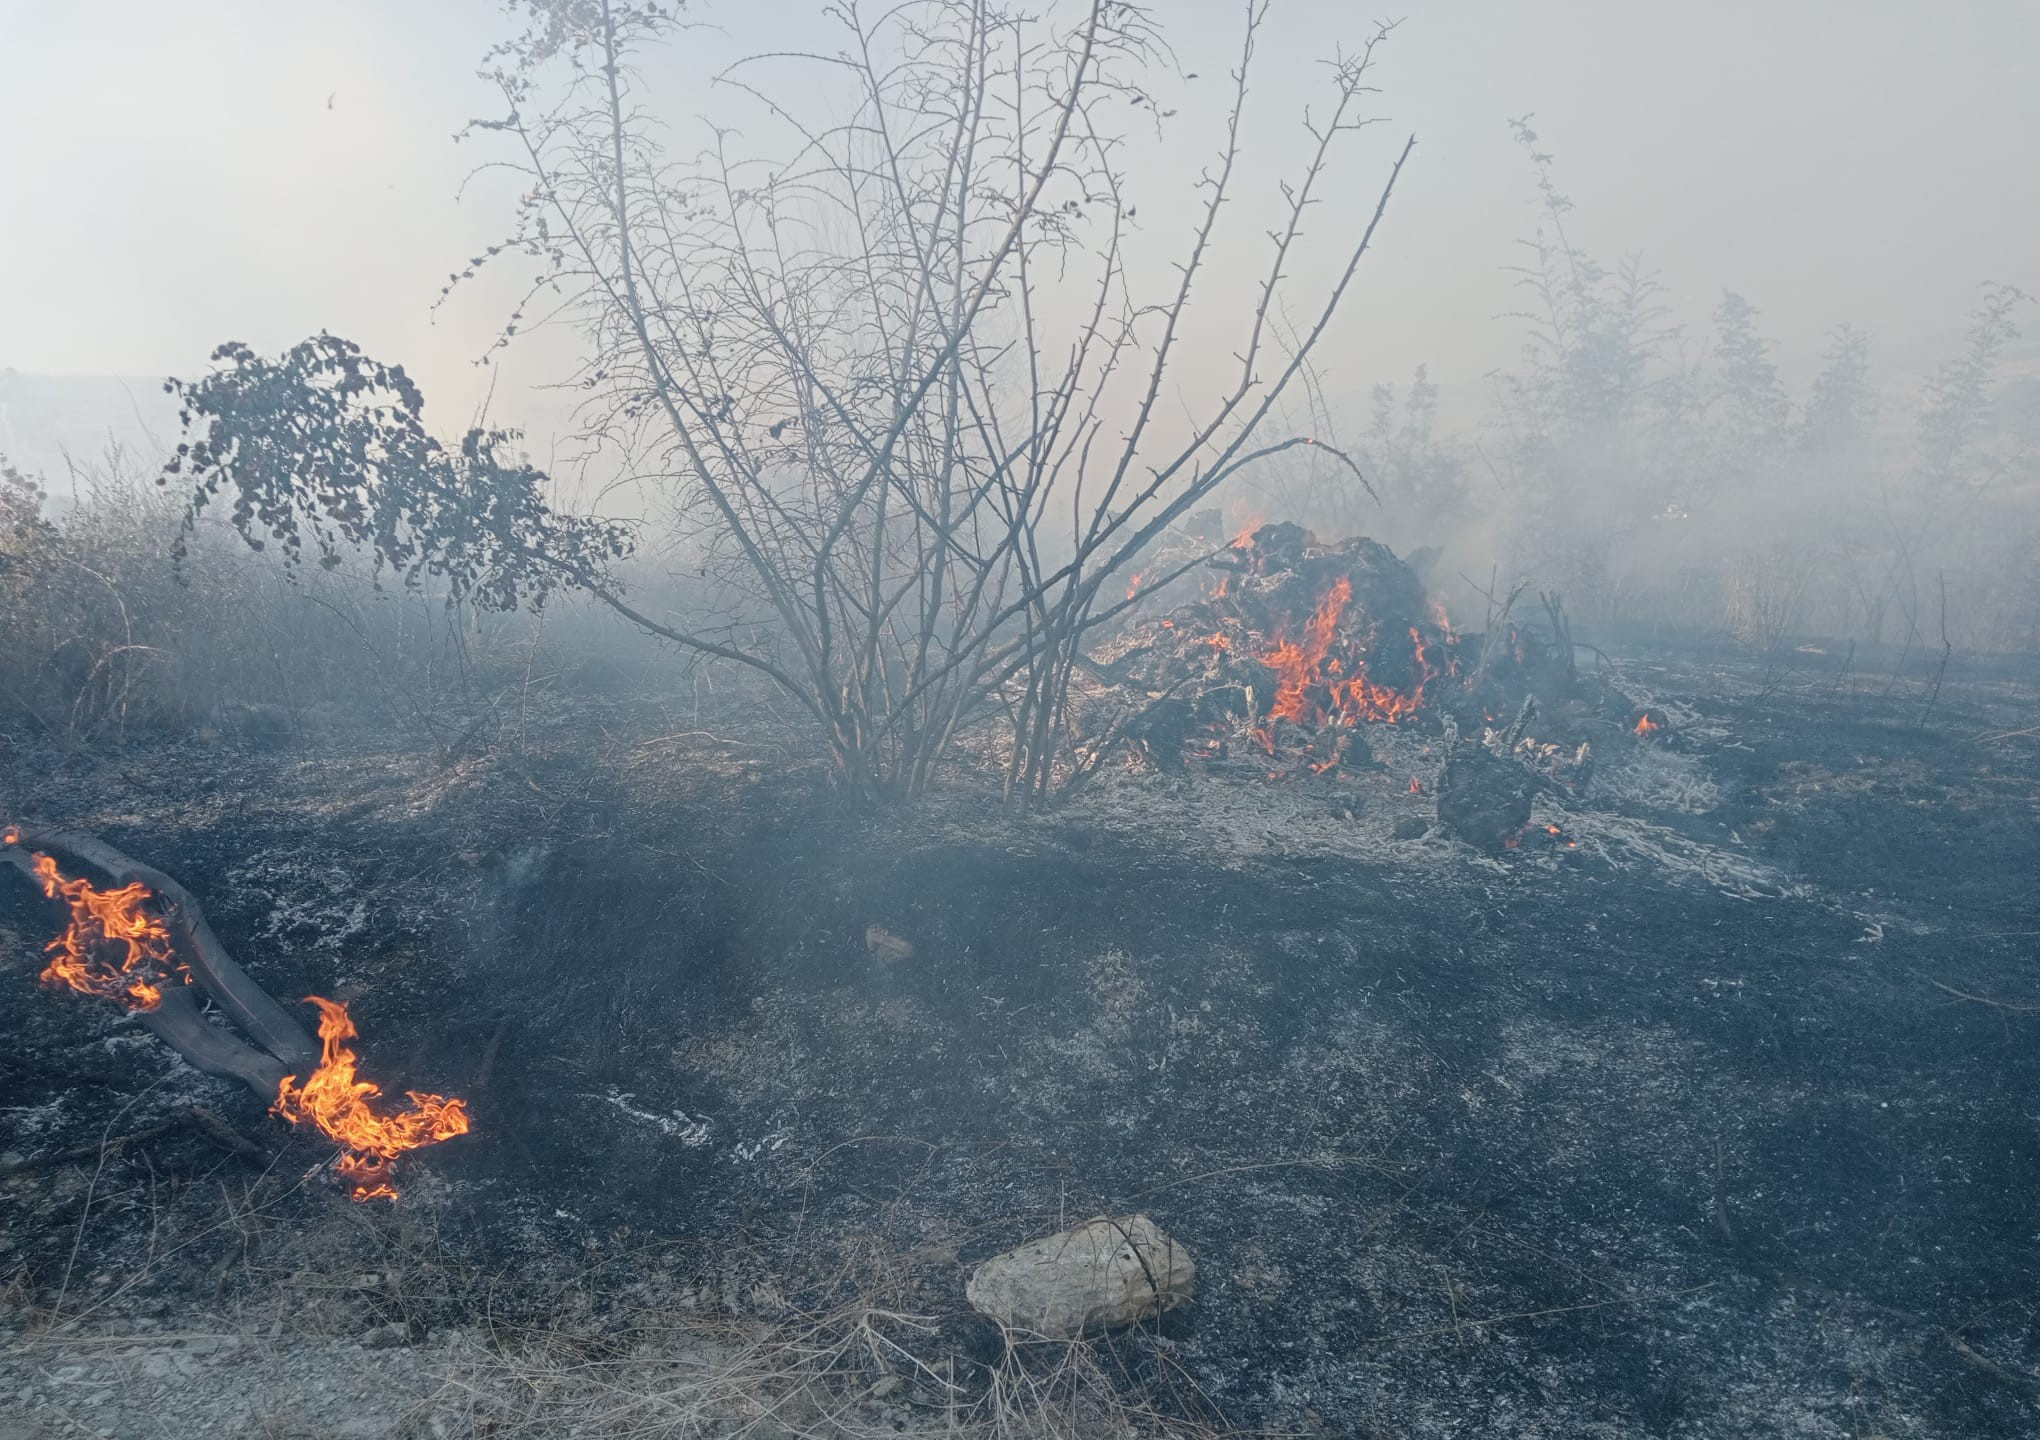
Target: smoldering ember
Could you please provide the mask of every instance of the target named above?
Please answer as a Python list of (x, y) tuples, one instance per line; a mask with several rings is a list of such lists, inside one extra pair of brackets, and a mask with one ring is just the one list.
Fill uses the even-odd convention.
[[(0, 583), (0, 1438), (625, 1437), (1978, 1437), (2039, 1435), (2040, 353), (2031, 337), (2040, 212), (2006, 187), (2040, 122), (2014, 67), (2040, 40), (2029, 9), (1765, 19), (1767, 70), (1670, 10), (1612, 32), (1571, 13), (1363, 26), (1330, 0), (1151, 9), (1092, 0), (725, 5), (536, 0), (499, 8), (139, 12), (112, 26), (0, 16), (1, 92), (40, 97), (1, 298)], [(1926, 36), (1964, 87), (1962, 107), (1887, 80)], [(153, 217), (104, 250), (122, 175)], [(1863, 114), (1901, 120), (1865, 170)], [(1887, 184), (1919, 184), (1931, 243)]]

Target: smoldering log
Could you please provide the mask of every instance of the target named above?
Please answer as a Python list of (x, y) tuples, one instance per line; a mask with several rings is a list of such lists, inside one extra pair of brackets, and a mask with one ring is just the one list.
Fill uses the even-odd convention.
[(100, 871), (117, 885), (140, 883), (160, 898), (163, 915), (198, 985), (263, 1049), (290, 1068), (316, 1064), (320, 1051), (310, 1035), (232, 959), (206, 920), (198, 901), (176, 880), (92, 837), (61, 829), (14, 824), (19, 848), (62, 852)]
[(206, 1073), (243, 1082), (266, 1101), (274, 1101), (288, 1070), (280, 1061), (205, 1020), (187, 988), (167, 988), (158, 1007), (138, 1013), (140, 1023), (194, 1067)]
[(60, 852), (97, 870), (116, 884), (141, 883), (157, 896), (174, 943), (196, 983), (259, 1042), (261, 1049), (202, 1017), (189, 987), (165, 986), (158, 1006), (135, 1013), (139, 1023), (201, 1072), (241, 1081), (265, 1099), (273, 1099), (286, 1073), (303, 1073), (317, 1062), (318, 1049), (299, 1025), (231, 959), (207, 923), (197, 902), (173, 879), (92, 838), (60, 830), (17, 825), (8, 827), (15, 843), (0, 845), (0, 861), (33, 878), (32, 850)]

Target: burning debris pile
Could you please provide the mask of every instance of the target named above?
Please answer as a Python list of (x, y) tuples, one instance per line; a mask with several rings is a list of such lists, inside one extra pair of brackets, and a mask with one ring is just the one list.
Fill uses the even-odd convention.
[[(379, 1085), (357, 1077), (358, 1056), (347, 1042), (359, 1036), (345, 1005), (316, 996), (307, 998), (321, 1013), (317, 1062), (301, 1029), (227, 956), (191, 898), (175, 882), (88, 838), (0, 826), (0, 861), (31, 875), (47, 898), (62, 901), (70, 913), (67, 929), (45, 948), (50, 960), (40, 977), (46, 985), (120, 1003), (197, 1069), (244, 1081), (284, 1119), (314, 1128), (342, 1149), (334, 1167), (358, 1201), (398, 1196), (392, 1181), (394, 1161), (405, 1152), (468, 1132), (470, 1122), (462, 1100), (411, 1091), (407, 1110), (378, 1114)], [(259, 1050), (203, 1018), (190, 994), (193, 986), (204, 988), (263, 1047)], [(109, 889), (63, 872), (54, 856), (30, 844), (68, 851), (123, 882)]]
[(1150, 761), (1161, 768), (1230, 768), (1284, 778), (1366, 766), (1371, 758), (1360, 728), (1363, 724), (1438, 725), (1447, 715), (1473, 731), (1513, 715), (1527, 694), (1562, 695), (1573, 683), (1569, 659), (1513, 624), (1492, 636), (1461, 636), (1409, 567), (1384, 546), (1363, 536), (1327, 545), (1298, 525), (1274, 522), (1242, 535), (1210, 563), (1217, 575), (1200, 598), (1126, 631), (1099, 657), (1101, 674), (1146, 698), (1119, 731)]

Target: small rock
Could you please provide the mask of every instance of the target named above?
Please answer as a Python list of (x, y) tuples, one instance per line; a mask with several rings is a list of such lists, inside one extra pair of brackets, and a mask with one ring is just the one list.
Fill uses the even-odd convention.
[(1395, 839), (1401, 841), (1415, 840), (1421, 838), (1428, 833), (1431, 827), (1431, 822), (1423, 816), (1408, 816), (1397, 821), (1394, 826), (1393, 833)]
[(1190, 1255), (1142, 1214), (1129, 1217), (1099, 1218), (1072, 1229), (1028, 1243), (983, 1262), (970, 1276), (965, 1293), (973, 1306), (1011, 1330), (1051, 1339), (1071, 1339), (1087, 1333), (1130, 1325), (1191, 1300), (1196, 1269)]
[(390, 1322), (370, 1329), (360, 1337), (358, 1343), (365, 1349), (379, 1349), (408, 1345), (411, 1340), (410, 1326), (403, 1322)]
[(875, 924), (866, 926), (865, 938), (868, 950), (874, 958), (885, 961), (906, 959), (913, 955), (914, 949), (912, 943)]

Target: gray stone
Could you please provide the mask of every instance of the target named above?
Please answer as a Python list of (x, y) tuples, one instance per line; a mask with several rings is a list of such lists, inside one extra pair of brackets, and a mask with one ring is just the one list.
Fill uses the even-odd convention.
[(970, 1276), (965, 1293), (973, 1306), (1008, 1329), (1043, 1338), (1070, 1339), (1089, 1333), (1130, 1325), (1192, 1300), (1196, 1267), (1188, 1253), (1143, 1215), (1095, 1219), (1072, 1229), (1027, 1243), (983, 1262)]

